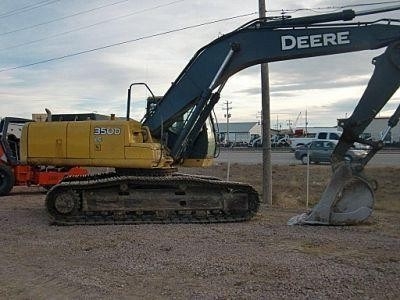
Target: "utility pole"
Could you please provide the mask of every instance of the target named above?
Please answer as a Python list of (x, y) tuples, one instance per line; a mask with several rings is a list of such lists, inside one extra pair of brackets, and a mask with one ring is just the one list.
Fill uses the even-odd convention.
[(306, 108), (305, 115), (305, 135), (308, 136), (308, 123), (307, 114), (307, 110)]
[[(262, 106), (262, 128), (263, 150), (263, 197), (262, 201), (266, 204), (272, 205), (272, 173), (271, 156), (270, 125), (270, 104), (269, 81), (269, 71), (267, 62), (266, 63), (261, 64), (261, 84)], [(259, 17), (263, 19), (266, 15), (266, 7), (265, 0), (259, 0)]]
[(225, 101), (224, 103), (225, 107), (222, 109), (226, 110), (226, 114), (225, 112), (224, 116), (226, 119), (226, 133), (225, 142), (228, 143), (229, 143), (229, 120), (231, 116), (232, 115), (228, 112), (233, 108), (229, 106), (232, 102)]
[[(224, 116), (226, 117), (226, 139), (225, 137), (226, 146), (230, 148), (231, 146), (229, 142), (229, 120), (231, 116), (232, 115), (228, 112), (233, 108), (229, 106), (232, 102), (225, 101), (224, 103), (225, 107), (222, 109), (226, 109), (226, 112)], [(230, 154), (229, 151), (227, 157), (228, 155), (227, 171), (226, 180), (229, 181), (230, 179), (230, 168), (231, 162), (230, 158)]]

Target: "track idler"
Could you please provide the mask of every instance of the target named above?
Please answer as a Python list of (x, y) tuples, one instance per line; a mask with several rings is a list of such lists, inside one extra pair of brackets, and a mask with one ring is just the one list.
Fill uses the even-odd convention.
[(346, 164), (341, 164), (335, 171), (319, 202), (310, 212), (295, 216), (288, 221), (288, 225), (355, 225), (363, 222), (372, 214), (374, 201), (374, 189), (370, 182), (359, 174), (354, 173), (350, 166)]

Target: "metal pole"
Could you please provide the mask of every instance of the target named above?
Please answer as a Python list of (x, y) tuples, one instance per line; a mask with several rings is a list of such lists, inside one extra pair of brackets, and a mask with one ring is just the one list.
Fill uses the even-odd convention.
[[(272, 205), (272, 173), (271, 156), (270, 125), (270, 104), (269, 81), (269, 72), (268, 65), (269, 64), (265, 63), (261, 65), (261, 85), (262, 107), (262, 127), (263, 149), (263, 197), (262, 201), (266, 204)], [(265, 0), (259, 0), (259, 17), (262, 18), (266, 16), (266, 7)]]
[(225, 137), (226, 145), (224, 146), (228, 147), (227, 156), (228, 156), (227, 169), (227, 174), (226, 179), (228, 182), (230, 178), (230, 174), (231, 158), (230, 160), (231, 153), (229, 137), (229, 122), (230, 114), (229, 112), (231, 108), (229, 105), (233, 102), (229, 102), (227, 101), (225, 102), (226, 106), (226, 126), (227, 124), (226, 133), (226, 139)]
[(309, 202), (309, 189), (310, 167), (310, 150), (308, 146), (307, 148), (307, 164), (306, 181), (306, 207), (308, 210)]
[(305, 136), (308, 137), (308, 121), (307, 114), (307, 110), (306, 108), (305, 115)]

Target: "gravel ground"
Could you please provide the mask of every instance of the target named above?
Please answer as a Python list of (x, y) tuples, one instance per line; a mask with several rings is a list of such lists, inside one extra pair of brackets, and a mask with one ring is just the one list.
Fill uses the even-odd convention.
[(15, 188), (10, 196), (1, 198), (0, 205), (0, 298), (25, 299), (111, 299), (227, 299), (231, 298), (250, 299), (400, 299), (400, 228), (398, 212), (375, 211), (367, 225), (348, 227), (290, 227), (285, 225), (288, 218), (303, 210), (262, 207), (260, 212), (251, 222), (231, 224), (193, 225), (83, 226), (60, 227), (49, 226), (44, 206), (44, 193), (39, 187)]

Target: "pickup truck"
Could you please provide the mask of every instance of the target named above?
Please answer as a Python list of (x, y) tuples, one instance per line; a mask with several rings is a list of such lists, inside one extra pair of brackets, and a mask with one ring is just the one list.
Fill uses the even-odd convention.
[(294, 150), (299, 146), (305, 145), (315, 140), (326, 140), (335, 141), (339, 140), (341, 133), (342, 132), (319, 132), (317, 133), (312, 133), (307, 135), (307, 137), (293, 137), (289, 139), (290, 146), (292, 150)]

